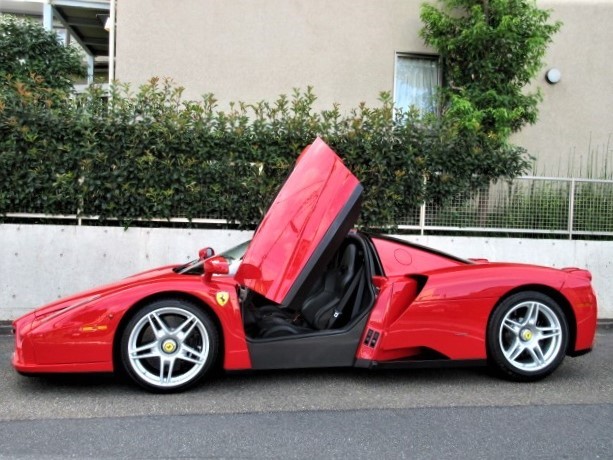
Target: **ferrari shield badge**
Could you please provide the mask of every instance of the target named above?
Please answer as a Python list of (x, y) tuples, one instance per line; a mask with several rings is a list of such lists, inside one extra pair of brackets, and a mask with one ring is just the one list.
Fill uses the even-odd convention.
[(229, 293), (225, 291), (221, 291), (216, 294), (216, 300), (218, 304), (222, 307), (225, 306), (229, 299)]

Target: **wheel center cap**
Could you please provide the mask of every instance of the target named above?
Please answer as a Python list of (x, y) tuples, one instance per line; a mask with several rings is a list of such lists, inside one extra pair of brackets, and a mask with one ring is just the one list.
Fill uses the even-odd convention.
[(176, 342), (174, 340), (170, 339), (166, 339), (162, 344), (162, 350), (167, 353), (172, 353), (176, 350), (177, 346)]
[(528, 329), (525, 329), (521, 331), (520, 336), (523, 341), (528, 341), (532, 339), (533, 335), (532, 331)]

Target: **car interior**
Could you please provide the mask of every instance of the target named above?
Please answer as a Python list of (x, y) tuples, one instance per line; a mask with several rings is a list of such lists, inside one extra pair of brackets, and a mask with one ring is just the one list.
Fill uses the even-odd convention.
[(243, 314), (247, 336), (252, 339), (264, 339), (297, 335), (311, 334), (316, 332), (344, 328), (371, 306), (375, 295), (374, 289), (370, 281), (373, 271), (372, 262), (364, 239), (354, 234), (349, 234), (326, 267), (316, 279), (305, 298), (297, 304), (287, 306), (274, 304), (269, 300), (250, 290), (244, 293)]

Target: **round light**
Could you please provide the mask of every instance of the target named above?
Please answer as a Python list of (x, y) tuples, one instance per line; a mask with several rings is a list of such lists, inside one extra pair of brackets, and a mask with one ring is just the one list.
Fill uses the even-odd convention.
[(561, 74), (560, 70), (556, 68), (552, 68), (547, 71), (546, 76), (547, 83), (554, 84), (558, 83), (561, 79)]

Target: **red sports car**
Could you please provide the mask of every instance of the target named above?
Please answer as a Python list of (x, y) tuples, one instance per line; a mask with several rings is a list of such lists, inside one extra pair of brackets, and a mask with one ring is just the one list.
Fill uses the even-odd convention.
[(49, 304), (14, 321), (15, 349), (12, 365), (21, 373), (88, 372), (124, 371), (137, 383), (155, 392), (177, 391), (196, 384), (218, 364), (227, 370), (327, 367), (397, 368), (469, 363), (489, 363), (504, 376), (519, 381), (534, 381), (551, 373), (567, 355), (578, 356), (591, 350), (595, 334), (597, 310), (590, 272), (576, 268), (555, 269), (536, 266), (463, 259), (400, 240), (351, 230), (359, 214), (363, 186), (329, 147), (319, 139), (305, 149), (250, 242), (216, 256), (210, 248), (201, 250), (199, 259), (185, 265), (162, 267)]

